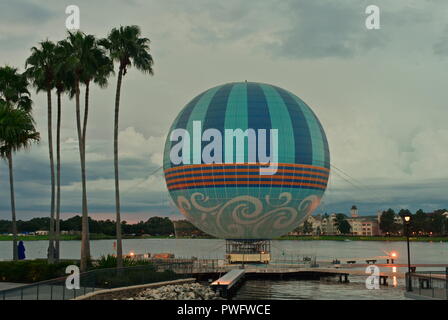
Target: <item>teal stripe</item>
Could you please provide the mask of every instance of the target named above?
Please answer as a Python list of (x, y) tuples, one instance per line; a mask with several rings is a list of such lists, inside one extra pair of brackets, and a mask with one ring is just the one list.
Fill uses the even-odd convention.
[(311, 109), (309, 108), (307, 104), (294, 94), (290, 94), (295, 100), (300, 107), (304, 115), (308, 125), (312, 146), (312, 164), (317, 166), (326, 167), (325, 162), (325, 158), (324, 149), (325, 151), (324, 143), (324, 139), (322, 135), (318, 120)]
[[(224, 129), (240, 129), (244, 131), (248, 129), (247, 97), (247, 91), (245, 83), (236, 83), (233, 87), (229, 95), (227, 106), (227, 110), (225, 116), (225, 120)], [(248, 162), (248, 146), (245, 142), (244, 158), (243, 162)], [(234, 142), (233, 149), (234, 161), (236, 161), (236, 145)], [(225, 136), (225, 132), (222, 132), (223, 136)]]
[[(189, 117), (187, 126), (187, 130), (189, 133), (191, 138), (193, 139), (193, 121), (201, 121), (202, 130), (201, 135), (204, 130), (204, 126), (205, 118), (209, 105), (215, 94), (222, 86), (218, 86), (207, 90), (203, 96), (202, 96), (193, 109)], [(191, 144), (192, 152), (192, 158), (193, 156), (193, 143)], [(201, 148), (201, 142), (198, 147)]]
[(206, 92), (203, 92), (191, 100), (181, 111), (174, 121), (168, 133), (167, 138), (165, 143), (164, 156), (164, 168), (171, 167), (172, 163), (171, 165), (169, 154), (171, 149), (171, 147), (175, 144), (170, 141), (170, 136), (171, 132), (175, 129), (181, 128), (185, 129), (187, 124), (188, 119), (192, 110), (196, 104), (204, 94)]
[(265, 95), (267, 102), (271, 119), (271, 129), (278, 129), (278, 139), (279, 143), (278, 150), (278, 158), (280, 163), (295, 163), (295, 150), (294, 133), (290, 117), (284, 117), (288, 114), (288, 110), (283, 100), (276, 90), (272, 86), (261, 84), (260, 85)]

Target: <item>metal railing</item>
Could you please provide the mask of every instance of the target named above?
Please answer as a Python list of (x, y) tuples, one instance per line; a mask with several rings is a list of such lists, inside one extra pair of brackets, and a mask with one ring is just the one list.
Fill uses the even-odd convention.
[[(69, 300), (88, 293), (99, 290), (143, 284), (171, 280), (188, 277), (193, 269), (191, 262), (185, 261), (155, 261), (151, 264), (131, 267), (99, 269), (93, 270), (80, 274), (80, 285), (79, 289), (67, 289), (66, 284), (67, 277), (63, 277), (22, 286), (0, 291), (0, 300)], [(165, 272), (169, 270), (173, 272)]]
[[(0, 300), (69, 300), (88, 293), (99, 290), (171, 280), (190, 277), (194, 275), (201, 274), (216, 273), (221, 274), (235, 268), (238, 264), (232, 265), (227, 264), (221, 259), (212, 259), (179, 258), (175, 259), (151, 259), (150, 264), (131, 267), (119, 268), (96, 269), (80, 274), (80, 289), (67, 289), (66, 284), (66, 276), (55, 279), (44, 281), (0, 291)], [(247, 267), (265, 268), (271, 270), (277, 269), (294, 268), (307, 265), (311, 266), (316, 265), (316, 258), (309, 256), (284, 256), (274, 258), (269, 265), (253, 265), (247, 264)]]
[(448, 267), (446, 271), (420, 271), (416, 272), (406, 273), (406, 291), (414, 295), (418, 295), (424, 297), (436, 299), (448, 300)]

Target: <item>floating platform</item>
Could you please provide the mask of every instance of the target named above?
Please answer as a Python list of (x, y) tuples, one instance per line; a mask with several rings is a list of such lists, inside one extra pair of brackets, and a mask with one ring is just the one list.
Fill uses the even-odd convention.
[(232, 294), (242, 282), (244, 278), (245, 274), (245, 269), (233, 269), (212, 283), (211, 286), (215, 291), (219, 292), (222, 297), (230, 297)]

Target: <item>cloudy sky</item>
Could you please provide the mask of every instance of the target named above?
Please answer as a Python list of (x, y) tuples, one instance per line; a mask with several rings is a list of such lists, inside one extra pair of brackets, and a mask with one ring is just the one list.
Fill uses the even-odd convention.
[[(81, 30), (103, 38), (113, 26), (137, 24), (151, 41), (151, 50), (155, 63), (155, 76), (149, 77), (131, 69), (123, 83), (120, 125), (120, 160), (123, 215), (127, 221), (135, 221), (155, 215), (180, 217), (169, 201), (161, 172), (151, 175), (161, 164), (164, 138), (172, 121), (183, 106), (197, 94), (213, 86), (233, 81), (258, 81), (280, 86), (296, 94), (309, 104), (321, 121), (328, 137), (334, 168), (324, 200), (318, 211), (345, 212), (355, 203), (363, 214), (370, 214), (387, 207), (431, 210), (448, 207), (448, 89), (448, 3), (444, 0), (365, 1), (361, 0), (276, 0), (227, 0), (156, 0), (60, 1), (5, 0), (0, 3), (0, 63), (23, 68), (30, 47), (47, 38), (56, 42), (65, 36), (66, 5), (76, 4), (80, 7)], [(96, 217), (111, 217), (114, 211), (112, 144), (114, 91), (116, 78), (112, 78), (108, 89), (92, 89), (87, 151), (89, 211)], [(34, 113), (42, 138), (41, 144), (15, 156), (16, 189), (18, 216), (22, 219), (49, 214), (50, 195), (45, 95), (34, 95)], [(63, 100), (62, 202), (63, 217), (79, 213), (81, 203), (79, 158), (76, 138), (74, 102)], [(9, 196), (5, 163), (0, 163), (0, 215), (9, 218)], [(381, 9), (380, 30), (367, 30), (365, 8), (373, 3)]]

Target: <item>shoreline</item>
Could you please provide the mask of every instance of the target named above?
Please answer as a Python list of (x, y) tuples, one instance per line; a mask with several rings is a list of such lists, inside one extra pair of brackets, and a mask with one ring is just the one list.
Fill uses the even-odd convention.
[[(304, 235), (302, 236), (285, 236), (273, 239), (281, 241), (286, 240), (292, 241), (296, 240), (307, 241), (406, 241), (406, 237), (390, 236), (389, 237), (383, 236), (341, 236), (337, 235), (309, 236)], [(178, 238), (167, 236), (127, 236), (122, 238), (123, 240), (132, 239), (205, 239), (217, 239), (212, 237), (176, 237)], [(415, 242), (448, 242), (448, 237), (410, 237), (410, 241)], [(49, 240), (49, 236), (19, 236), (17, 241), (45, 241)], [(110, 236), (98, 234), (90, 234), (90, 240), (114, 240), (115, 236)], [(60, 235), (60, 241), (81, 241), (81, 236), (79, 235)], [(12, 241), (14, 237), (8, 236), (0, 235), (0, 241)]]

